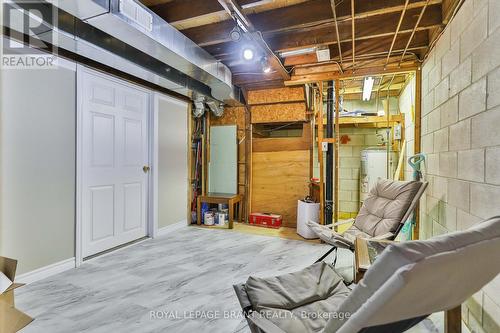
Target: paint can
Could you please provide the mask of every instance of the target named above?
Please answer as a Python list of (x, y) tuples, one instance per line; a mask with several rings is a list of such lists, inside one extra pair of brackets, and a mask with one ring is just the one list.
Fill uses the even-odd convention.
[(206, 212), (204, 215), (204, 224), (210, 226), (214, 225), (215, 221), (215, 218), (213, 212)]
[(217, 219), (217, 225), (223, 226), (226, 222), (227, 218), (227, 213), (220, 211), (222, 212), (218, 212)]

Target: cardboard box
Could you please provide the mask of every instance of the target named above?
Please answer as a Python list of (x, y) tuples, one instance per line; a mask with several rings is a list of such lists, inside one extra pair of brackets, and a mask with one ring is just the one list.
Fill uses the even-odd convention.
[[(12, 282), (12, 283), (4, 292), (0, 294), (0, 333), (13, 333), (19, 331), (33, 321), (32, 318), (15, 308), (14, 290), (22, 286), (22, 284)], [(14, 281), (17, 265), (17, 260), (12, 259), (0, 256), (0, 270), (10, 281)]]

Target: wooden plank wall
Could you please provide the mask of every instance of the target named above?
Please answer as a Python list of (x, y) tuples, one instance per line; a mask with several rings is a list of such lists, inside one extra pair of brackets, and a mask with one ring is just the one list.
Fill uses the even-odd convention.
[(251, 212), (257, 212), (274, 213), (283, 215), (283, 225), (287, 227), (296, 227), (297, 201), (309, 194), (311, 147), (311, 129), (306, 108), (304, 87), (294, 87), (248, 91), (248, 103), (250, 107), (252, 124), (303, 122), (303, 137), (277, 138), (264, 138), (254, 137), (252, 141), (252, 153)]
[(303, 87), (294, 87), (290, 88), (282, 88), (248, 91), (248, 103), (251, 107), (251, 120), (253, 124), (262, 123), (279, 123), (301, 121), (299, 122), (307, 121), (307, 116), (304, 89)]
[[(270, 139), (266, 138), (253, 138), (254, 149), (252, 155), (252, 201), (251, 206), (253, 212), (275, 213), (283, 215), (283, 225), (287, 227), (296, 227), (297, 201), (309, 194), (310, 162), (310, 149), (309, 151), (310, 140), (309, 131), (303, 130), (303, 138), (274, 138)], [(279, 144), (273, 144), (285, 140), (289, 140), (295, 143), (287, 147)], [(305, 128), (310, 125), (305, 124)]]
[[(245, 118), (245, 107), (226, 107), (222, 117), (210, 116), (210, 126), (237, 124), (238, 133), (238, 155), (239, 171), (238, 175), (239, 193), (245, 195), (244, 200), (247, 201), (250, 212), (270, 212), (283, 215), (284, 226), (295, 227), (296, 223), (297, 200), (304, 198), (309, 192), (311, 137), (311, 130), (306, 109), (304, 87), (293, 87), (250, 91), (247, 96), (250, 112), (250, 117)], [(247, 169), (251, 175), (250, 188), (245, 187), (245, 167), (246, 163), (245, 142), (245, 128), (251, 126), (248, 122), (254, 124), (298, 122), (303, 122), (303, 137), (285, 138), (253, 138), (251, 146), (252, 152), (248, 159)]]

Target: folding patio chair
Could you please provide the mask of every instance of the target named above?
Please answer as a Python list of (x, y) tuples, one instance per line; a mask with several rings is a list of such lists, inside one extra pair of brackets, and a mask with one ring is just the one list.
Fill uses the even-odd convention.
[[(415, 209), (418, 202), (428, 185), (428, 182), (416, 181), (398, 181), (379, 178), (375, 186), (371, 189), (360, 210), (356, 218), (342, 221), (332, 224), (326, 225), (322, 225), (309, 220), (308, 225), (318, 236), (322, 240), (333, 247), (315, 262), (320, 262), (332, 252), (338, 248), (346, 248), (354, 251), (354, 241), (356, 237), (360, 237), (375, 240), (394, 240)], [(332, 230), (332, 226), (344, 225), (345, 224), (354, 223), (345, 232), (341, 233)]]
[(253, 333), (294, 333), (298, 332), (345, 333), (403, 332), (415, 325), (432, 313), (453, 309), (461, 304), (497, 276), (500, 272), (500, 262), (497, 257), (500, 252), (500, 217), (494, 217), (467, 230), (438, 236), (428, 240), (393, 243), (379, 256), (358, 284), (350, 290), (332, 267), (324, 262), (316, 263), (302, 271), (269, 278), (250, 277), (245, 284), (233, 286)]

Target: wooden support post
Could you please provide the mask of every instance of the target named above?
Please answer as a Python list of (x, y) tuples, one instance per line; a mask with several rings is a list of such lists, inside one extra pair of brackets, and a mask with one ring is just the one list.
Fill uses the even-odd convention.
[(320, 170), (320, 214), (320, 224), (325, 224), (324, 217), (324, 173), (323, 152), (322, 148), (323, 142), (323, 123), (324, 119), (323, 110), (323, 83), (319, 81), (318, 87), (319, 85), (319, 103), (318, 107), (319, 109), (317, 113), (318, 117), (318, 155)]
[[(417, 154), (421, 152), (421, 109), (422, 87), (422, 78), (421, 69), (420, 67), (416, 70), (415, 85), (416, 89), (415, 96), (415, 108), (414, 131), (414, 154)], [(419, 237), (419, 228), (420, 220), (419, 207), (418, 203), (415, 212), (415, 225), (413, 229), (413, 239), (418, 241)]]
[[(335, 151), (335, 161), (334, 184), (334, 222), (337, 223), (339, 216), (339, 163), (340, 161), (339, 156), (340, 134), (340, 84), (340, 80), (336, 79), (335, 82), (335, 141), (334, 145)], [(337, 228), (334, 229), (337, 230)]]
[(248, 211), (248, 218), (252, 211), (252, 205), (253, 185), (253, 124), (250, 124), (250, 141), (249, 162), (249, 190)]
[(445, 328), (445, 333), (461, 333), (462, 331), (461, 309), (461, 305), (459, 306), (444, 312), (445, 318), (444, 323), (445, 325), (444, 330)]
[(193, 148), (192, 150), (193, 144), (193, 124), (192, 107), (192, 103), (188, 103), (188, 110), (187, 125), (188, 129), (187, 134), (187, 143), (188, 145), (187, 150), (188, 154), (187, 159), (188, 157), (188, 167), (189, 173), (187, 183), (188, 181), (188, 187), (189, 191), (187, 207), (187, 223), (189, 226), (192, 222), (192, 207), (194, 198), (193, 187)]
[[(249, 215), (251, 211), (251, 192), (252, 182), (251, 178), (252, 162), (252, 140), (253, 132), (252, 134), (251, 114), (249, 106), (245, 104), (245, 187), (245, 214), (241, 222), (248, 223)], [(240, 215), (240, 221), (242, 218)], [(240, 205), (242, 204), (240, 201)]]

